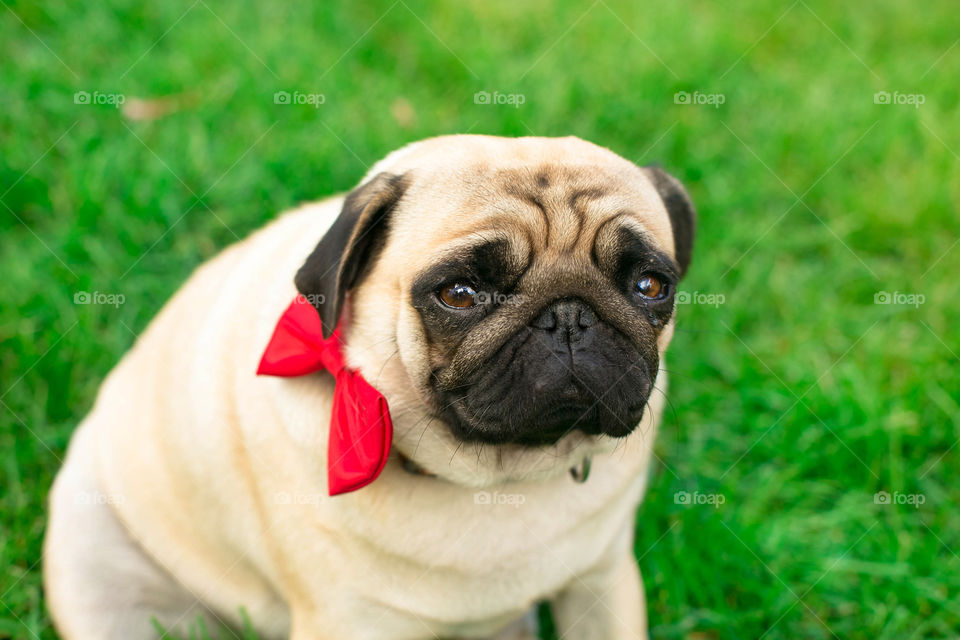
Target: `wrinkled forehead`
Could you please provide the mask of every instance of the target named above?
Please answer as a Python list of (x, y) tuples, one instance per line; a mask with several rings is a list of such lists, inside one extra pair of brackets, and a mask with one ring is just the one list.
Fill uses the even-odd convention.
[(673, 258), (673, 241), (668, 215), (656, 191), (638, 167), (609, 167), (548, 162), (533, 166), (501, 167), (478, 164), (415, 176), (401, 203), (393, 233), (404, 238), (394, 246), (418, 247), (420, 252), (413, 261), (426, 264), (442, 255), (465, 247), (495, 242), (509, 245), (511, 252), (535, 255), (543, 259), (595, 260), (625, 232), (640, 237)]

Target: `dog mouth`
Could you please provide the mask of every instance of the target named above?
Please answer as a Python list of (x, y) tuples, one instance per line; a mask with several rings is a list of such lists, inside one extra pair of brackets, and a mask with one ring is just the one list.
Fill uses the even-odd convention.
[(450, 404), (443, 417), (454, 435), (459, 441), (501, 445), (509, 444), (530, 447), (540, 447), (553, 446), (570, 434), (579, 433), (584, 436), (597, 436), (624, 437), (630, 434), (642, 420), (647, 404), (647, 397), (637, 406), (615, 412), (601, 402), (583, 402), (558, 400), (528, 414), (509, 417), (493, 416), (471, 410), (465, 396)]

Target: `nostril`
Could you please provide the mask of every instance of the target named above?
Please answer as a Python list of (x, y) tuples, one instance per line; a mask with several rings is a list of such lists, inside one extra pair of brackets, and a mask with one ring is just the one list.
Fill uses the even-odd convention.
[(586, 307), (582, 307), (580, 313), (578, 320), (578, 323), (581, 328), (586, 328), (594, 326), (597, 322), (597, 318), (593, 311)]
[(531, 324), (533, 327), (545, 330), (551, 331), (557, 328), (557, 317), (555, 311), (552, 309), (547, 309), (540, 314)]

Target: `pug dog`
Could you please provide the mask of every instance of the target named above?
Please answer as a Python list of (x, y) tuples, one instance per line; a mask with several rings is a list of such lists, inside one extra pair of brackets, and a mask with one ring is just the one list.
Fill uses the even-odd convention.
[[(562, 638), (647, 638), (644, 594), (633, 548), (636, 511), (644, 490), (667, 381), (662, 358), (674, 331), (674, 293), (691, 260), (695, 211), (681, 183), (658, 168), (641, 168), (612, 152), (576, 138), (507, 138), (459, 135), (423, 140), (386, 156), (352, 193), (295, 209), (200, 267), (152, 322), (104, 382), (90, 414), (79, 425), (52, 490), (44, 553), (47, 600), (57, 629), (66, 639), (134, 640), (202, 632), (217, 639), (251, 626), (261, 640), (481, 638), (536, 638), (531, 612), (547, 601)], [(347, 389), (338, 411), (335, 395), (357, 380), (320, 369), (289, 376), (257, 375), (288, 308), (315, 326), (319, 342), (337, 336), (343, 371), (362, 378), (388, 425), (382, 461), (360, 471), (363, 480), (334, 496), (333, 424), (369, 400)]]

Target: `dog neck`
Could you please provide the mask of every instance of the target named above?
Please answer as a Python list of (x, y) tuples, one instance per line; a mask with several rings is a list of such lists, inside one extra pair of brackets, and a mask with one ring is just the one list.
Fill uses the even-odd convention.
[[(570, 468), (569, 472), (574, 481), (579, 484), (585, 483), (589, 477), (592, 464), (592, 456), (585, 456), (580, 464)], [(395, 450), (404, 471), (412, 475), (436, 478), (437, 476), (429, 472), (412, 460), (403, 455), (401, 452)]]

